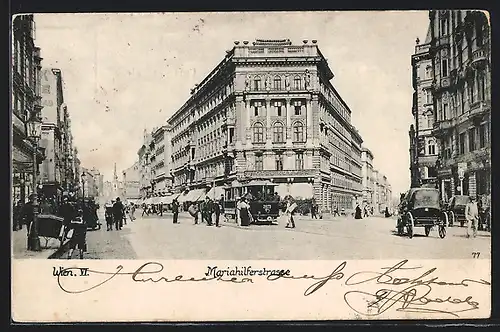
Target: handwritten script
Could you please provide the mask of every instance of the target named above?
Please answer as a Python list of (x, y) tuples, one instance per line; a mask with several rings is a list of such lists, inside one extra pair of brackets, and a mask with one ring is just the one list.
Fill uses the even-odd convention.
[[(254, 279), (259, 278), (268, 282), (277, 282), (281, 280), (301, 281), (305, 280), (314, 281), (304, 289), (303, 296), (311, 296), (331, 282), (340, 283), (348, 289), (344, 294), (343, 299), (348, 307), (358, 314), (369, 317), (380, 315), (390, 309), (402, 312), (449, 315), (451, 317), (459, 317), (460, 313), (471, 311), (479, 309), (480, 305), (474, 298), (472, 290), (467, 293), (467, 287), (474, 285), (490, 286), (490, 282), (483, 280), (463, 279), (459, 281), (445, 281), (436, 275), (437, 268), (431, 268), (427, 269), (421, 266), (410, 266), (407, 260), (403, 260), (389, 267), (382, 267), (377, 271), (361, 271), (347, 274), (347, 262), (343, 262), (333, 269), (331, 273), (322, 276), (318, 276), (306, 274), (297, 276), (291, 275), (289, 270), (280, 270), (272, 271), (261, 276), (249, 267), (241, 271), (244, 276), (232, 276), (228, 273), (223, 274), (205, 273), (203, 277), (186, 277), (182, 275), (176, 275), (172, 277), (166, 277), (163, 264), (156, 262), (148, 262), (131, 271), (125, 271), (122, 265), (117, 266), (115, 271), (97, 271), (86, 267), (54, 268), (53, 273), (61, 290), (67, 293), (76, 294), (88, 292), (109, 283), (119, 277), (125, 277), (136, 283), (155, 283), (214, 282), (221, 282), (237, 284), (254, 284)], [(432, 292), (439, 288), (440, 296), (436, 296)], [(209, 267), (209, 272), (214, 268)]]

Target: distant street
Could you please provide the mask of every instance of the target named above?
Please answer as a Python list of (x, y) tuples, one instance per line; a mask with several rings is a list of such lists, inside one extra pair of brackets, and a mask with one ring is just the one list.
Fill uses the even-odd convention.
[(423, 228), (415, 228), (416, 234), (413, 239), (396, 235), (395, 230), (396, 219), (391, 218), (371, 217), (360, 220), (342, 217), (338, 217), (327, 220), (312, 220), (308, 217), (298, 217), (296, 229), (286, 229), (283, 221), (277, 226), (251, 226), (247, 228), (240, 228), (232, 222), (221, 222), (222, 228), (209, 227), (204, 224), (194, 225), (193, 219), (186, 214), (180, 214), (180, 224), (172, 224), (172, 214), (166, 213), (163, 217), (153, 216), (141, 218), (139, 209), (136, 222), (128, 222), (121, 231), (106, 231), (105, 224), (100, 231), (88, 231), (87, 236), (89, 253), (85, 255), (85, 259), (217, 259), (222, 260), (283, 259), (296, 260), (379, 259), (446, 259), (472, 259), (472, 252), (480, 252), (480, 258), (491, 258), (490, 233), (480, 231), (476, 239), (465, 239), (465, 228), (457, 227), (447, 228), (447, 236), (443, 239), (439, 238), (437, 230), (432, 230), (429, 237), (425, 237)]

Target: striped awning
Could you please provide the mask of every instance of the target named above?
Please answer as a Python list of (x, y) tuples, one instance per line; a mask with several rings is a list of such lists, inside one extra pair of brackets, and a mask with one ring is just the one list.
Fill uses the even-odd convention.
[(191, 191), (189, 191), (189, 192), (181, 194), (180, 196), (179, 194), (178, 201), (181, 202), (186, 202), (189, 195), (190, 195)]
[(212, 199), (219, 199), (225, 192), (225, 190), (223, 186), (219, 186), (217, 187), (212, 187), (206, 194), (206, 196)]

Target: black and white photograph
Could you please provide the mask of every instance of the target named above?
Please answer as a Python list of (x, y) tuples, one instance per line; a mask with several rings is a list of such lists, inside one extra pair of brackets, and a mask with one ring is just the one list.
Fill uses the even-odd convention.
[[(491, 38), (489, 13), (481, 10), (423, 10), (415, 11), (349, 11), (96, 13), (20, 14), (12, 17), (11, 154), (12, 258), (24, 264), (47, 264), (51, 278), (68, 294), (60, 279), (76, 267), (89, 269), (90, 264), (109, 265), (108, 272), (118, 271), (109, 261), (177, 261), (198, 266), (198, 275), (224, 278), (234, 268), (247, 276), (247, 261), (272, 263), (334, 261), (335, 274), (349, 280), (355, 277), (349, 261), (373, 263), (383, 261), (402, 270), (414, 261), (435, 261), (447, 268), (445, 281), (464, 265), (488, 267), (474, 285), (489, 295), (491, 247)], [(465, 296), (460, 310), (414, 309), (413, 314), (423, 318), (461, 318), (462, 311), (473, 318), (480, 304)], [(234, 309), (227, 319), (264, 317), (260, 309), (253, 317)], [(353, 309), (362, 317), (382, 314), (386, 309), (368, 313)], [(413, 277), (425, 278), (427, 265)], [(421, 294), (420, 307), (432, 301)], [(348, 291), (342, 299), (352, 309)], [(227, 297), (238, 296), (236, 291), (225, 290)], [(466, 273), (455, 281), (474, 279)], [(278, 278), (287, 278), (279, 272), (268, 272)]]

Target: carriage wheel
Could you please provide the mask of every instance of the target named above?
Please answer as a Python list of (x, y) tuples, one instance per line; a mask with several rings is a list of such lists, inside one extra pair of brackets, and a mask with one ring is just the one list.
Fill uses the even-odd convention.
[(445, 238), (446, 234), (446, 227), (441, 225), (440, 225), (438, 230), (440, 238), (443, 238), (441, 239)]
[(428, 236), (429, 236), (430, 232), (432, 228), (432, 226), (425, 226), (425, 235)]
[(414, 219), (411, 213), (409, 212), (408, 211), (407, 218), (408, 218), (407, 223), (407, 230), (408, 236), (411, 240), (413, 238), (414, 232)]

